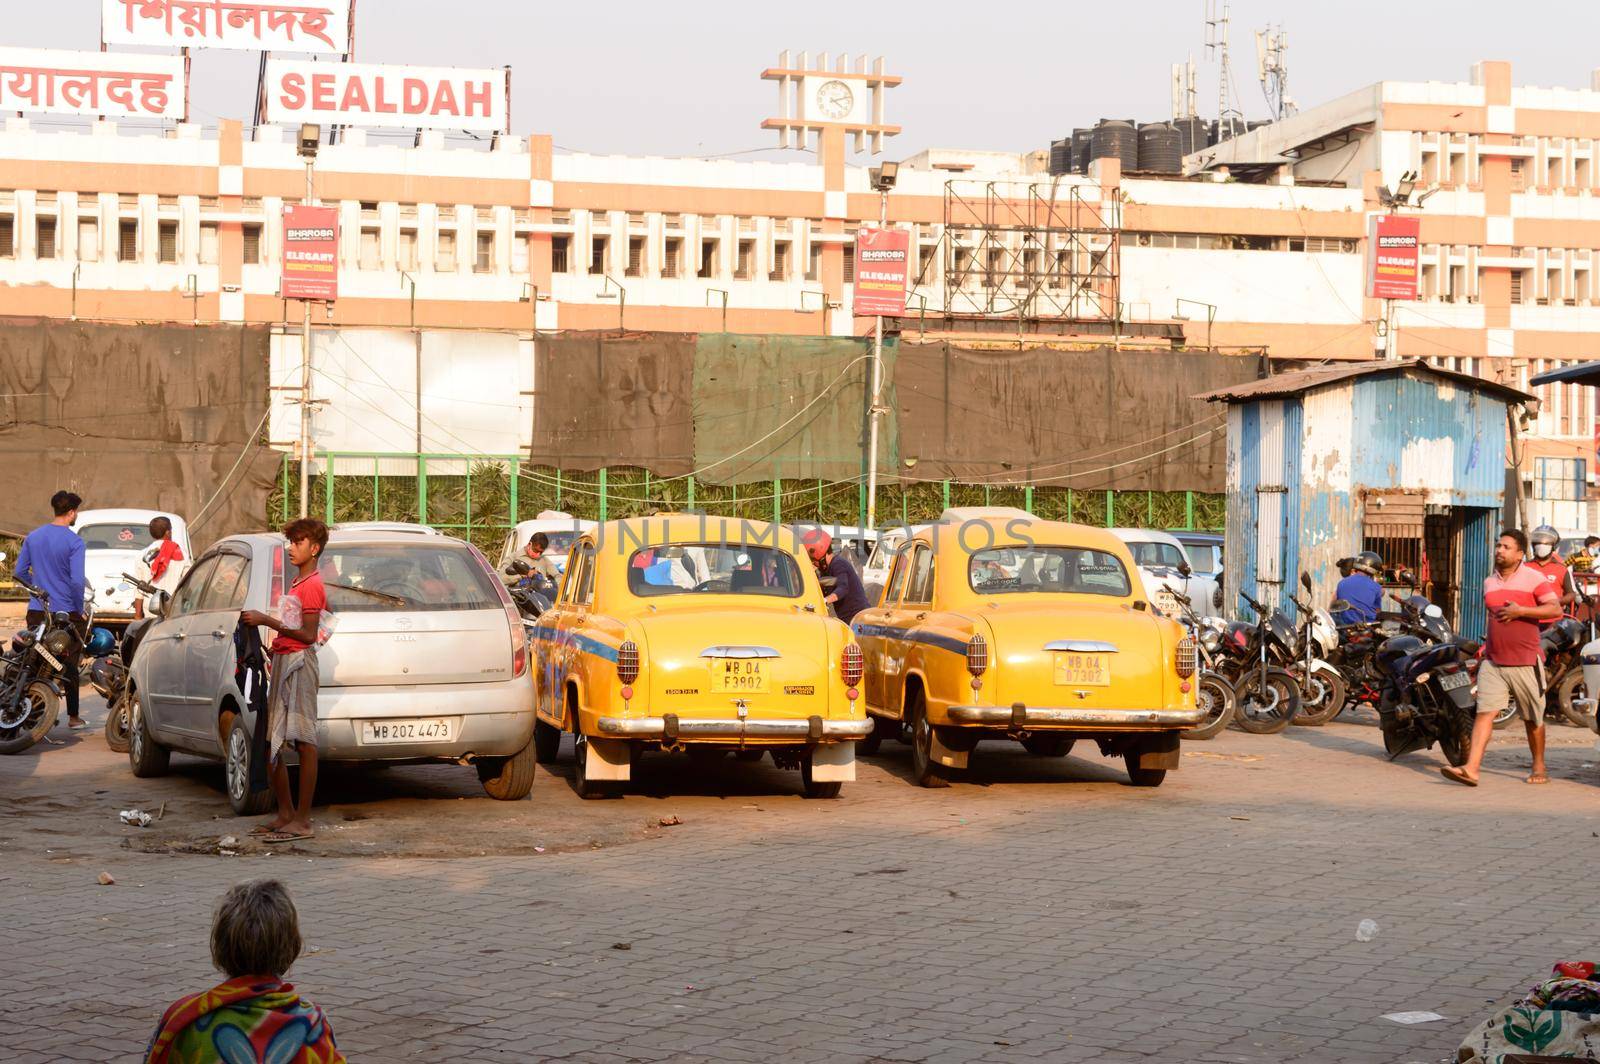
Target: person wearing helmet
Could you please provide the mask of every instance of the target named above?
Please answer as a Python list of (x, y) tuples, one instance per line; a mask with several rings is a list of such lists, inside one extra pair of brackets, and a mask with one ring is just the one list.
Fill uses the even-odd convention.
[(1382, 558), (1373, 551), (1364, 551), (1350, 560), (1350, 572), (1335, 587), (1335, 598), (1346, 602), (1349, 608), (1338, 612), (1334, 617), (1337, 624), (1345, 625), (1371, 622), (1376, 620), (1382, 600), (1382, 589), (1376, 578), (1382, 567)]
[[(1570, 615), (1576, 600), (1575, 587), (1568, 567), (1557, 551), (1560, 539), (1559, 531), (1546, 523), (1534, 529), (1529, 535), (1532, 556), (1526, 560), (1525, 564), (1546, 579), (1558, 592), (1563, 612)], [(1540, 620), (1540, 628), (1552, 626), (1558, 618)]]
[[(836, 552), (832, 537), (822, 529), (811, 529), (801, 539), (810, 559), (824, 578), (825, 601), (832, 605), (838, 619), (849, 624), (856, 614), (867, 608), (868, 600), (861, 579), (848, 559)], [(831, 579), (831, 591), (827, 588)]]

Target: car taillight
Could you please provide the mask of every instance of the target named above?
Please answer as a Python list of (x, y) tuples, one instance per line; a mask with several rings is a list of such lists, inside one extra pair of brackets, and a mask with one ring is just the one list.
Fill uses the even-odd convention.
[(862, 652), (859, 646), (853, 643), (845, 646), (841, 655), (841, 677), (846, 686), (850, 688), (857, 688), (864, 674), (864, 660)]
[(285, 590), (285, 550), (284, 546), (277, 546), (273, 552), (270, 584), (269, 609), (277, 606)]
[(529, 650), (526, 633), (520, 614), (514, 606), (505, 608), (510, 626), (513, 652), (513, 677), (520, 677), (527, 671), (529, 656)]
[(966, 649), (967, 669), (974, 678), (981, 676), (987, 669), (989, 661), (989, 653), (987, 642), (981, 634), (974, 634), (968, 642)]
[(640, 658), (637, 644), (630, 639), (622, 643), (618, 649), (617, 670), (619, 680), (624, 686), (632, 685), (639, 675), (640, 669)]
[(1194, 639), (1188, 635), (1178, 641), (1175, 657), (1176, 670), (1180, 678), (1186, 679), (1194, 674), (1197, 668), (1197, 647)]

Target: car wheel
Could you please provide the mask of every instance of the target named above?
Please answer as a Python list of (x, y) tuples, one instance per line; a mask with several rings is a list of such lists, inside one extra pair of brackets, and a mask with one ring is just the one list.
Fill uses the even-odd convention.
[(509, 801), (519, 800), (527, 797), (532, 790), (536, 769), (536, 752), (534, 744), (531, 740), (523, 749), (510, 757), (492, 758), (481, 758), (475, 763), (479, 779), (489, 796), (498, 800)]
[(614, 781), (598, 781), (590, 779), (588, 773), (589, 746), (588, 737), (579, 731), (575, 736), (575, 760), (576, 764), (575, 777), (576, 788), (580, 797), (587, 800), (616, 798), (621, 796), (621, 786)]
[(1164, 768), (1158, 769), (1151, 769), (1141, 768), (1138, 763), (1141, 751), (1137, 749), (1126, 751), (1124, 758), (1131, 785), (1137, 787), (1158, 787), (1163, 782), (1168, 770)]
[(813, 777), (814, 752), (809, 750), (802, 756), (801, 773), (804, 797), (808, 799), (834, 800), (840, 795), (843, 781), (816, 781)]
[(129, 696), (125, 687), (109, 708), (104, 728), (104, 736), (108, 748), (114, 752), (125, 753), (129, 750), (130, 733), (129, 710)]
[(224, 764), (229, 803), (236, 815), (246, 817), (262, 815), (272, 807), (273, 797), (270, 787), (250, 791), (253, 757), (252, 736), (243, 723), (242, 715), (233, 713), (226, 739)]
[(1054, 758), (1064, 757), (1068, 755), (1074, 746), (1075, 740), (1067, 735), (1051, 733), (1033, 735), (1022, 740), (1022, 745), (1027, 752), (1035, 756)]
[(562, 733), (559, 728), (536, 718), (534, 729), (534, 738), (535, 756), (538, 763), (547, 765), (555, 762), (558, 756), (561, 742)]
[(907, 700), (907, 712), (910, 720), (912, 755), (912, 774), (916, 783), (927, 788), (939, 788), (948, 787), (950, 782), (943, 767), (934, 761), (932, 753), (933, 727), (927, 718), (921, 694), (917, 693)]
[(135, 691), (132, 695), (130, 709), (129, 756), (131, 771), (136, 778), (149, 778), (164, 775), (168, 770), (170, 762), (170, 750), (158, 743), (150, 736), (142, 693)]

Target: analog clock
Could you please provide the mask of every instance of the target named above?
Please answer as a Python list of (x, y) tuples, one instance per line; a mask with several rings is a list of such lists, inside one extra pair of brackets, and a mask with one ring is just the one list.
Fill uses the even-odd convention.
[(846, 118), (854, 108), (854, 94), (850, 86), (844, 81), (837, 79), (831, 79), (822, 83), (818, 88), (815, 95), (816, 106), (823, 117), (837, 121)]

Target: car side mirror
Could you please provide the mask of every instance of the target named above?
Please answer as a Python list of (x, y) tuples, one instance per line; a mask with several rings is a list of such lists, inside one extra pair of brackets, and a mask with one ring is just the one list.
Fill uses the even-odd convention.
[(1312, 581), (1308, 573), (1302, 572), (1300, 577), (1300, 581), (1303, 587), (1309, 594), (1313, 589)]
[(1193, 575), (1193, 571), (1190, 565), (1186, 562), (1180, 562), (1177, 568), (1177, 572), (1186, 579)]
[(166, 590), (158, 591), (156, 598), (150, 604), (150, 608), (153, 615), (159, 618), (164, 618), (169, 611), (171, 596)]

